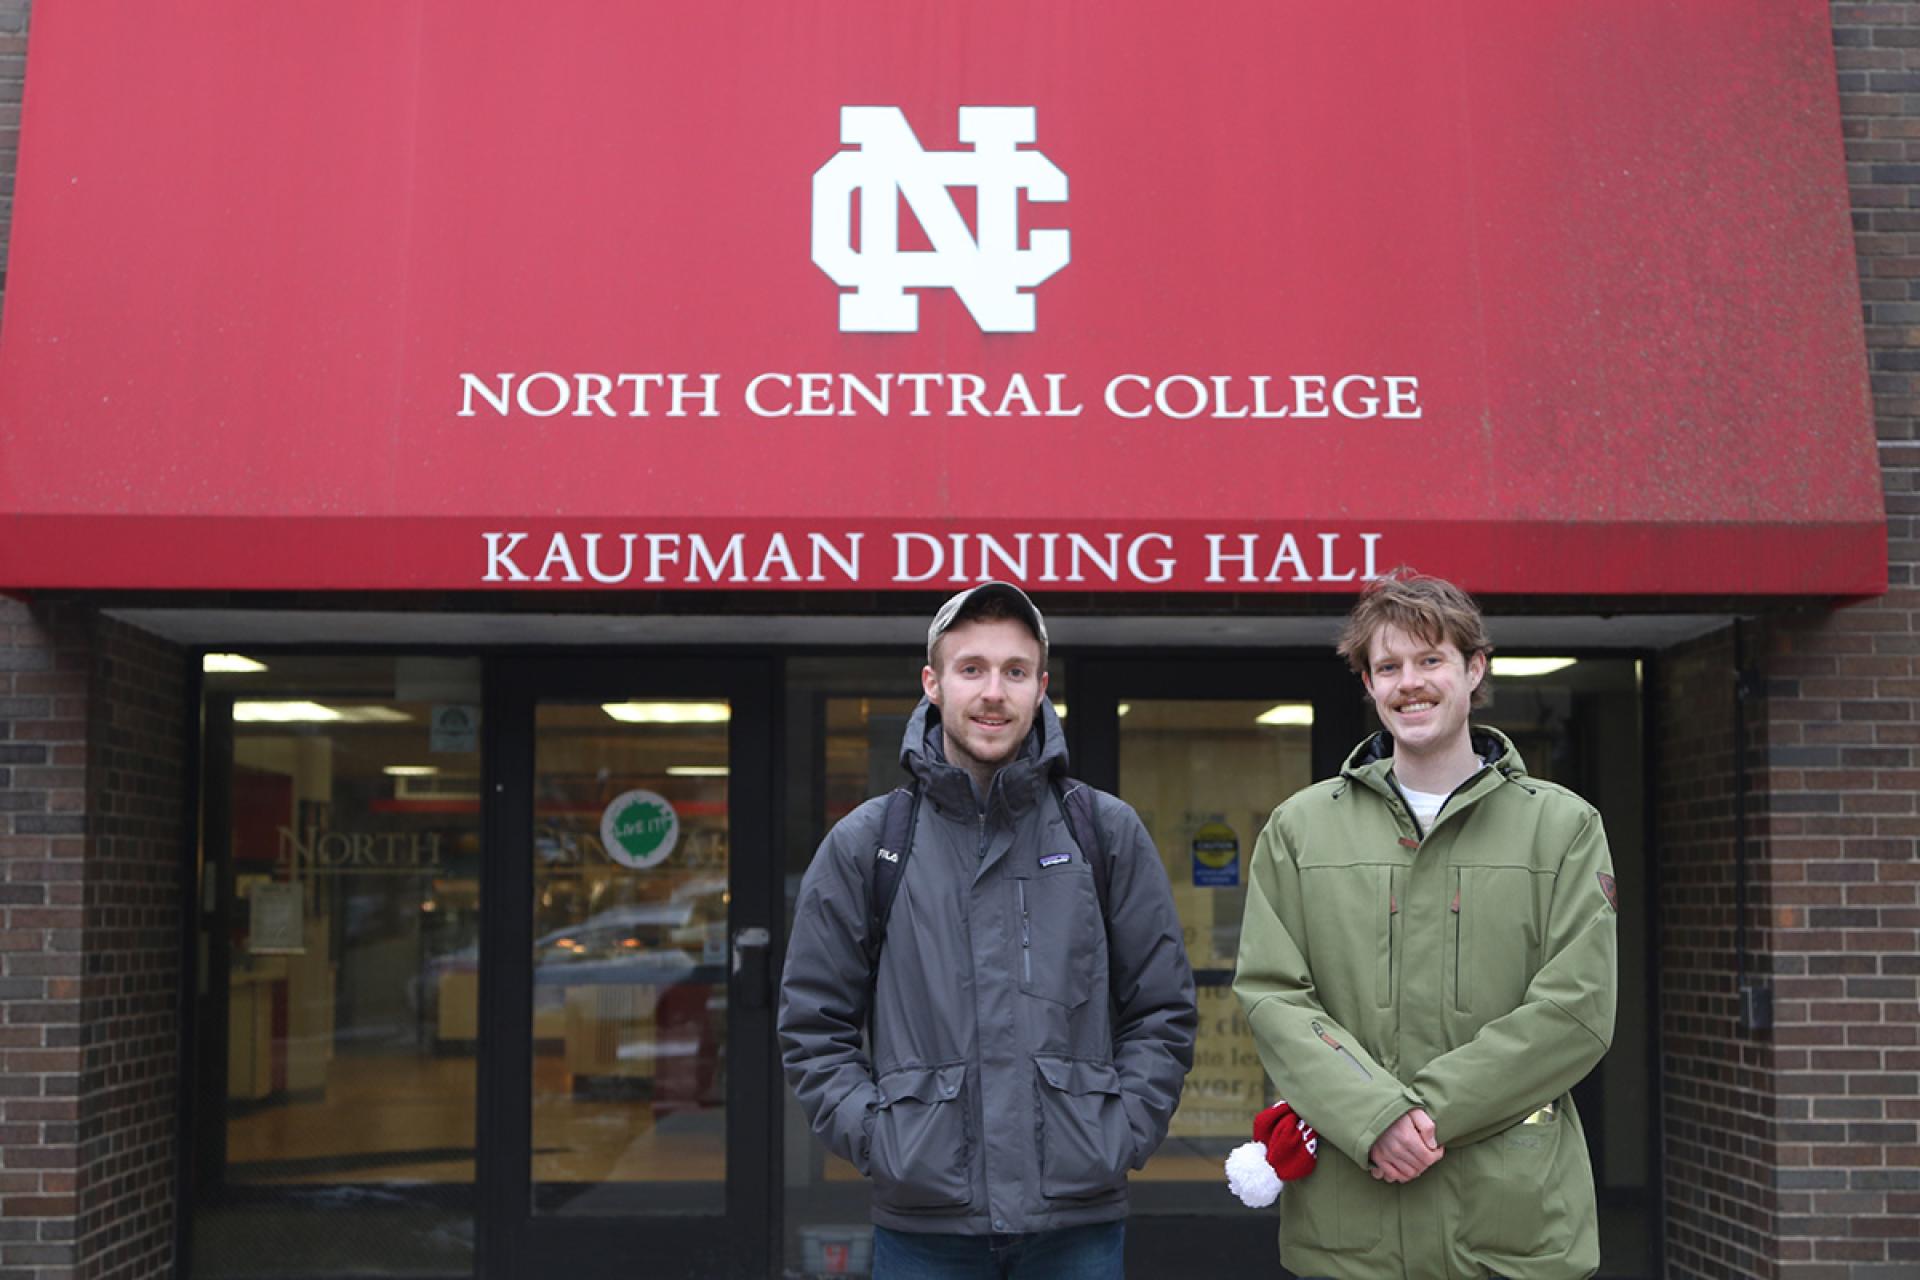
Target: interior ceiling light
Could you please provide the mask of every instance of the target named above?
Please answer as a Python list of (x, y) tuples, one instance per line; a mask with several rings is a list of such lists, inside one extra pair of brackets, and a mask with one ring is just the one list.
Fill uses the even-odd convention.
[(1270, 708), (1256, 717), (1255, 723), (1268, 726), (1311, 726), (1314, 722), (1313, 706), (1309, 703), (1281, 703)]
[[(1057, 718), (1064, 720), (1069, 714), (1067, 705), (1063, 700), (1053, 699), (1052, 704)], [(1126, 716), (1132, 708), (1129, 703), (1123, 702), (1118, 704), (1117, 711), (1118, 716)]]
[(1521, 678), (1534, 677), (1553, 673), (1575, 664), (1577, 659), (1565, 657), (1506, 657), (1496, 656), (1491, 659), (1491, 674), (1495, 676)]
[(730, 772), (729, 767), (724, 765), (678, 765), (668, 767), (666, 771), (668, 776), (679, 777), (728, 777)]
[(331, 722), (340, 718), (334, 709), (309, 701), (283, 700), (279, 701), (239, 701), (233, 705), (233, 719), (237, 722), (291, 723), (296, 722)]
[(203, 656), (203, 673), (226, 673), (230, 674), (262, 672), (268, 669), (265, 664), (236, 653), (208, 653)]
[(730, 720), (730, 705), (725, 703), (689, 702), (653, 702), (629, 701), (625, 702), (602, 704), (602, 710), (610, 717), (623, 723), (666, 724), (691, 724), (724, 723)]
[(384, 767), (383, 771), (386, 775), (396, 777), (416, 777), (433, 776), (439, 774), (440, 770), (438, 766), (424, 765), (389, 765)]
[(262, 723), (406, 723), (413, 718), (406, 713), (386, 706), (353, 706), (333, 707), (306, 700), (239, 700), (233, 706), (233, 719), (237, 722)]

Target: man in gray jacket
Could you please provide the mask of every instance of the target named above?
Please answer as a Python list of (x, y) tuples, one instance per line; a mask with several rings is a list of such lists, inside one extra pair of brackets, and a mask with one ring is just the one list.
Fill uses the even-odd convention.
[(1092, 792), (1099, 849), (1081, 849), (1069, 821), (1064, 734), (1045, 696), (1047, 643), (1043, 617), (1019, 588), (995, 581), (958, 593), (939, 610), (929, 630), (923, 701), (909, 722), (900, 758), (921, 800), (876, 963), (869, 965), (870, 906), (887, 798), (870, 799), (827, 834), (802, 883), (782, 984), (779, 1029), (786, 1075), (819, 1136), (872, 1180), (876, 1280), (928, 1277), (1028, 1277), (1049, 1280), (1103, 1280), (1121, 1276), (1127, 1169), (1141, 1167), (1163, 1139), (1192, 1058), (1196, 1021), (1193, 983), (1165, 870), (1137, 814), (1113, 796)]

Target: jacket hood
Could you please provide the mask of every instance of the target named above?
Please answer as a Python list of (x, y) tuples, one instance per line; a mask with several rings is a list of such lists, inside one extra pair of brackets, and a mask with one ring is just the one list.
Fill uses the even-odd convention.
[(909, 719), (902, 741), (899, 761), (908, 775), (924, 784), (928, 797), (946, 811), (978, 812), (982, 798), (990, 809), (996, 796), (1015, 813), (1030, 807), (1055, 775), (1067, 775), (1068, 755), (1063, 729), (1049, 699), (1043, 695), (1030, 732), (1014, 760), (1001, 768), (994, 779), (992, 796), (976, 798), (969, 773), (946, 760), (940, 714), (924, 696)]
[[(1393, 757), (1393, 738), (1382, 729), (1363, 741), (1350, 754), (1341, 770), (1342, 775), (1357, 782), (1384, 787), (1386, 774), (1391, 768)], [(1498, 730), (1474, 725), (1469, 729), (1471, 746), (1483, 764), (1509, 779), (1527, 776), (1524, 762), (1511, 740)]]

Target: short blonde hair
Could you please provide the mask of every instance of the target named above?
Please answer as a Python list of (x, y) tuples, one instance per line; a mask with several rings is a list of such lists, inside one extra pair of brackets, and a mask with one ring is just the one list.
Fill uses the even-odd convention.
[[(1444, 579), (1420, 574), (1403, 565), (1368, 583), (1348, 616), (1335, 649), (1357, 675), (1367, 674), (1371, 641), (1381, 628), (1391, 625), (1430, 644), (1453, 643), (1469, 663), (1476, 652), (1490, 659), (1494, 649), (1478, 606), (1468, 594)], [(1484, 675), (1472, 695), (1471, 707), (1487, 707), (1493, 700), (1490, 676)]]

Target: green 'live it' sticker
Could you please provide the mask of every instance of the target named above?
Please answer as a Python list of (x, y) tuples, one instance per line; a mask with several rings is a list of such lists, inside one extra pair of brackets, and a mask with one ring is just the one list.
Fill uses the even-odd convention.
[(679, 831), (679, 819), (671, 804), (662, 796), (649, 790), (632, 790), (617, 796), (605, 809), (601, 822), (601, 838), (608, 855), (620, 864), (637, 869), (656, 867), (670, 856), (677, 842)]

